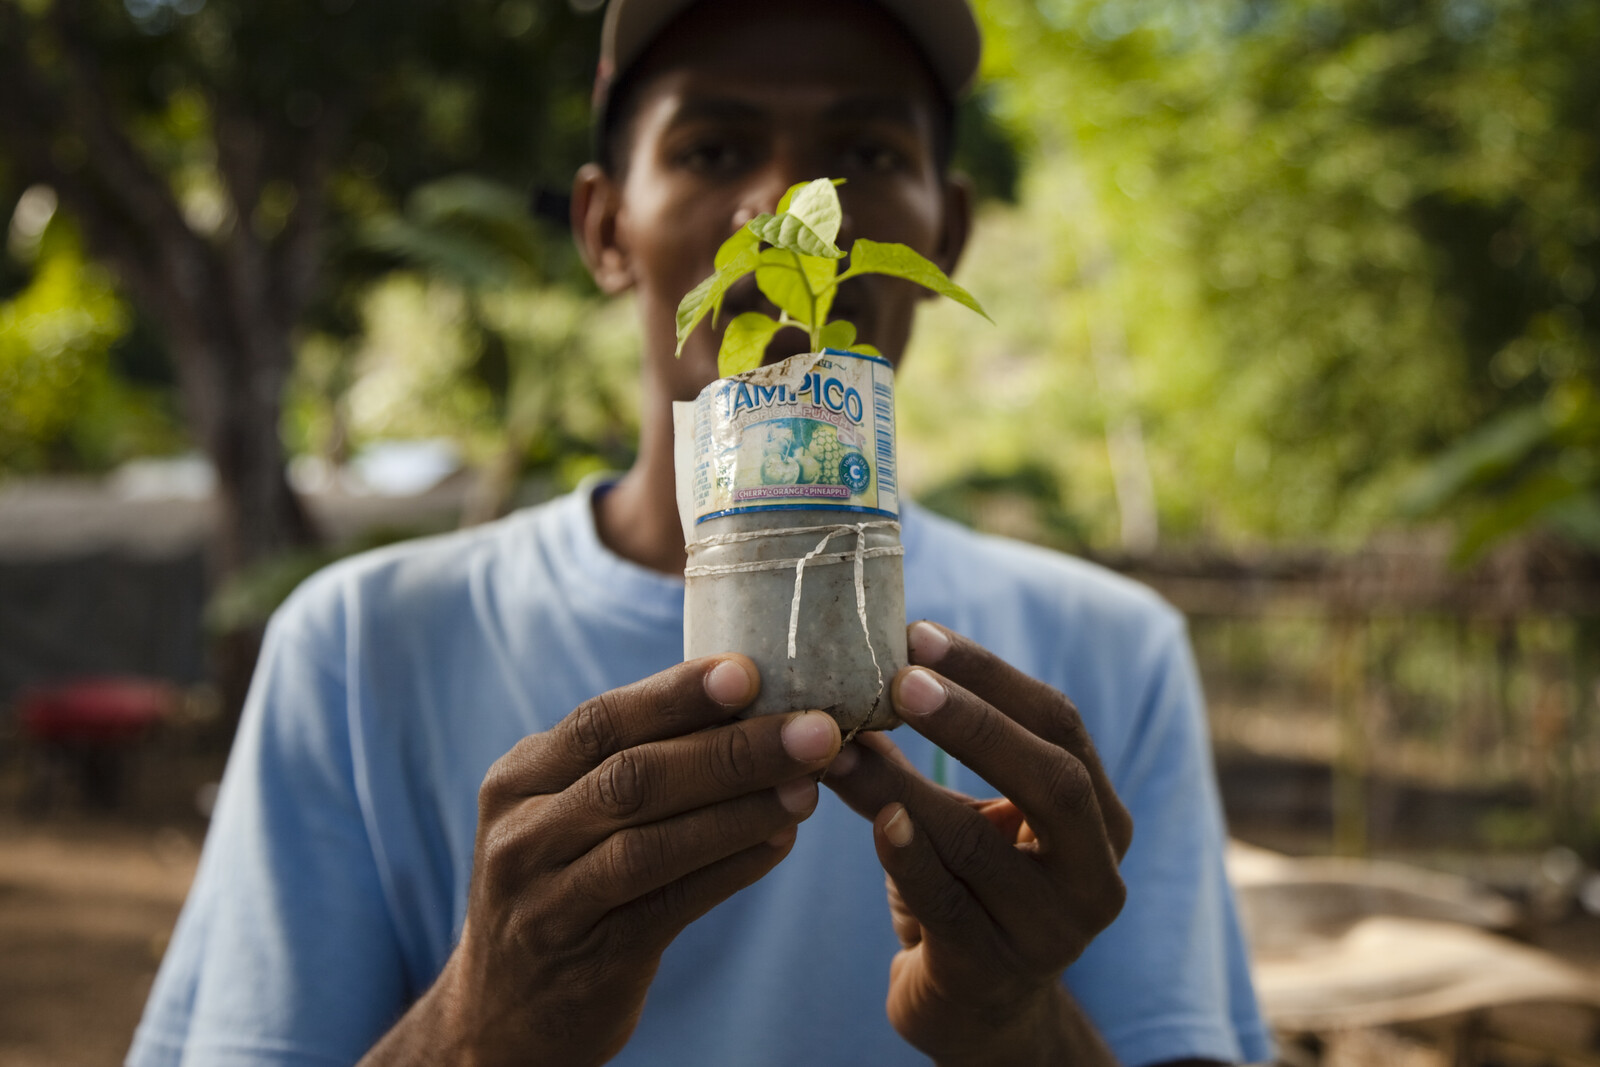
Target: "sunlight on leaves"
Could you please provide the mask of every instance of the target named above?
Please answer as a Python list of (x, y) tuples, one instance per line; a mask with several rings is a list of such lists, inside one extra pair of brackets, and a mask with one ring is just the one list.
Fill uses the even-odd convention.
[(739, 315), (730, 321), (726, 329), (718, 360), (718, 372), (724, 377), (754, 369), (761, 365), (767, 345), (782, 325), (769, 316), (756, 312), (749, 312)]
[(885, 274), (906, 279), (956, 301), (988, 319), (988, 315), (979, 302), (968, 291), (951, 281), (943, 271), (924, 257), (903, 245), (879, 243), (864, 238), (855, 242), (851, 251), (851, 266), (839, 279), (870, 273)]

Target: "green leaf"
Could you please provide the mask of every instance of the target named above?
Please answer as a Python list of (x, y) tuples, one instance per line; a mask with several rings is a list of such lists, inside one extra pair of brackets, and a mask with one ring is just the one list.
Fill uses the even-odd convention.
[(837, 287), (834, 283), (839, 272), (840, 262), (836, 260), (802, 255), (798, 257), (808, 282), (816, 295), (816, 316), (819, 323), (826, 323), (837, 293)]
[(853, 324), (846, 321), (841, 320), (826, 324), (823, 328), (820, 337), (820, 347), (844, 350), (850, 350), (856, 339), (857, 331)]
[(808, 328), (813, 325), (813, 303), (816, 303), (816, 317), (825, 321), (835, 293), (830, 284), (838, 272), (838, 260), (802, 255), (780, 249), (764, 249), (760, 254), (760, 265), (757, 270), (757, 283), (762, 293), (791, 318)]
[(808, 182), (799, 182), (788, 188), (780, 199), (775, 210), (777, 214), (783, 214), (787, 212), (795, 196), (810, 183)]
[(848, 350), (854, 352), (879, 358), (883, 358), (881, 351), (869, 344), (861, 343), (853, 343), (848, 346)]
[[(776, 306), (791, 318), (808, 327), (811, 323), (813, 297), (794, 253), (775, 248), (767, 248), (760, 253), (760, 264), (756, 273), (758, 289)], [(831, 264), (836, 261), (823, 261)]]
[(760, 312), (746, 312), (732, 319), (725, 330), (718, 360), (718, 374), (723, 377), (751, 370), (761, 365), (767, 345), (783, 324)]
[(862, 274), (877, 273), (906, 279), (947, 297), (953, 299), (988, 319), (988, 314), (971, 294), (950, 280), (940, 268), (908, 247), (897, 243), (880, 243), (863, 238), (855, 241), (850, 252), (851, 264), (838, 280)]
[(714, 266), (718, 271), (742, 252), (755, 249), (759, 246), (760, 238), (746, 227), (741, 226), (720, 246), (714, 261)]
[(792, 213), (785, 213), (780, 215), (761, 214), (746, 224), (750, 230), (771, 245), (801, 254), (837, 259), (843, 258), (845, 253), (834, 245), (831, 238), (825, 238), (809, 226), (805, 220)]
[(842, 225), (842, 207), (835, 185), (828, 178), (821, 178), (807, 184), (793, 196), (787, 214), (796, 219), (831, 246), (836, 242)]
[(707, 314), (716, 315), (729, 288), (741, 278), (755, 270), (759, 263), (759, 256), (754, 246), (737, 249), (717, 271), (694, 288), (681, 301), (676, 314), (677, 336), (678, 342), (675, 354), (680, 356), (688, 337)]
[[(800, 182), (791, 186), (783, 195), (777, 205), (775, 210), (779, 214), (789, 211), (791, 204), (798, 193), (813, 183), (809, 182)], [(835, 187), (845, 185), (846, 179), (827, 179)]]

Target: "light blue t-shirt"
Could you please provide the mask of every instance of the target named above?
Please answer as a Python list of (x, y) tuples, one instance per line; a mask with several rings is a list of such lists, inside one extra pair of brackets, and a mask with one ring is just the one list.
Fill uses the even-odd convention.
[[(197, 875), (128, 1058), (134, 1066), (353, 1063), (439, 974), (463, 925), (473, 855), (477, 790), (488, 767), (525, 735), (548, 729), (584, 700), (680, 662), (683, 583), (612, 555), (598, 540), (586, 491), (476, 529), (369, 553), (331, 568), (304, 585), (272, 620)], [(1191, 1056), (1252, 1063), (1269, 1057), (1222, 859), (1224, 836), (1197, 682), (1181, 617), (1143, 587), (1061, 554), (977, 534), (911, 507), (902, 519), (908, 616), (947, 624), (1075, 699), (1136, 831), (1122, 870), (1129, 891), (1125, 910), (1068, 971), (1066, 981), (1126, 1067)], [(654, 1067), (761, 1067), (926, 1064), (888, 1025), (883, 1009), (890, 960), (897, 948), (869, 826), (826, 790), (789, 856), (770, 874), (691, 925), (666, 951), (632, 1039), (613, 1063)], [(927, 772), (933, 748), (907, 727), (892, 737)], [(957, 765), (951, 784), (981, 796), (991, 791)]]

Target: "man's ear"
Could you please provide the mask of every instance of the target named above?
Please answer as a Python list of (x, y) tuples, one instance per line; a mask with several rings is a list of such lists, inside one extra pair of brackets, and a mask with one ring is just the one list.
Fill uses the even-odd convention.
[(966, 175), (952, 172), (944, 179), (943, 236), (934, 261), (948, 275), (953, 275), (968, 241), (972, 227), (975, 193), (972, 182)]
[(573, 183), (570, 223), (574, 239), (584, 263), (600, 289), (608, 295), (615, 295), (631, 289), (634, 282), (628, 250), (617, 241), (617, 218), (621, 202), (621, 189), (616, 180), (595, 163), (587, 163), (578, 170)]

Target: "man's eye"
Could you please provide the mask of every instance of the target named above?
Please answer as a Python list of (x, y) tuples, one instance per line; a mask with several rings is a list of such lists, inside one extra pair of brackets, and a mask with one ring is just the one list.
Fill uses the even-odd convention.
[(907, 161), (905, 154), (894, 147), (885, 143), (873, 141), (856, 143), (847, 147), (843, 154), (843, 161), (846, 166), (858, 172), (869, 173), (889, 173), (903, 168)]
[(695, 173), (710, 174), (731, 173), (744, 164), (746, 154), (741, 146), (732, 141), (704, 141), (691, 144), (678, 153), (677, 160), (679, 165)]

